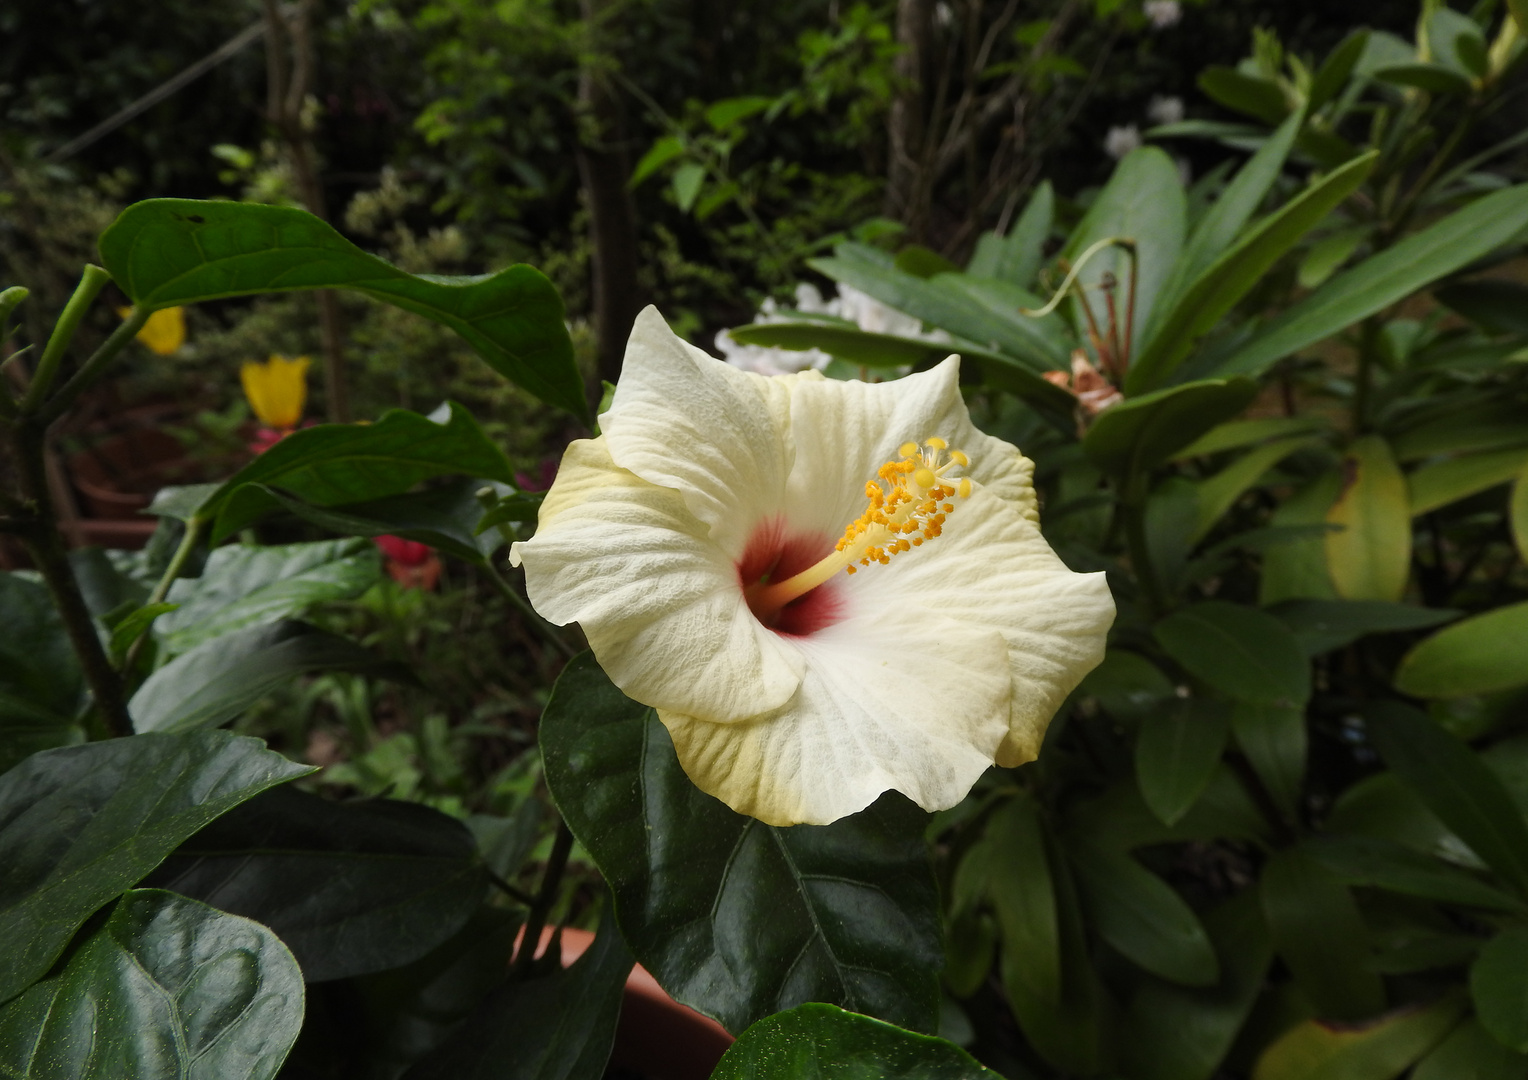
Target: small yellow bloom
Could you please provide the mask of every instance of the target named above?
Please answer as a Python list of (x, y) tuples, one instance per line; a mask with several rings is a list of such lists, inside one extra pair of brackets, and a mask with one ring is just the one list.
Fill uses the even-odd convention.
[[(164, 356), (173, 354), (183, 345), (186, 336), (183, 306), (176, 306), (158, 310), (151, 315), (136, 335), (137, 339), (156, 354)], [(132, 307), (122, 307), (117, 309), (119, 315), (125, 319), (132, 313)]]
[(246, 397), (260, 422), (270, 428), (284, 430), (294, 429), (301, 418), (306, 396), (305, 375), (310, 363), (307, 357), (290, 358), (273, 354), (267, 363), (247, 362), (241, 367), (241, 379)]

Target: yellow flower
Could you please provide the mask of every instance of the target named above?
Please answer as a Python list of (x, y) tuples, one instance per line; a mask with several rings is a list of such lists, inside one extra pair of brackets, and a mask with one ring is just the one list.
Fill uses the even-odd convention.
[[(158, 355), (167, 356), (177, 351), (186, 339), (184, 307), (177, 306), (161, 309), (151, 314), (135, 338)], [(125, 318), (134, 310), (130, 307), (117, 308), (119, 316)]]
[(282, 430), (295, 428), (301, 418), (306, 396), (305, 375), (310, 363), (308, 357), (288, 358), (273, 353), (267, 363), (247, 362), (241, 367), (241, 378), (245, 394), (259, 421), (267, 427)]
[(927, 372), (882, 384), (830, 381), (814, 371), (771, 377), (742, 372), (680, 341), (650, 307), (636, 323), (601, 437), (571, 444), (540, 512), (536, 536), (511, 548), (537, 610), (555, 624), (580, 623), (602, 668), (627, 695), (656, 709), (692, 782), (735, 809), (776, 825), (827, 823), (865, 808), (885, 790), (899, 790), (929, 811), (958, 803), (987, 767), (1032, 761), (1055, 709), (1101, 657), (1115, 610), (1102, 574), (1074, 574), (1040, 536), (1031, 462), (1012, 446), (975, 429), (961, 396), (955, 357)]

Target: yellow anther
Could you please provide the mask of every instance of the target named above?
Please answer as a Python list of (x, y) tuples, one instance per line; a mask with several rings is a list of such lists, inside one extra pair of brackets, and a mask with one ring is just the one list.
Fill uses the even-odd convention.
[(900, 457), (907, 458), (913, 457), (917, 454), (919, 449), (917, 443), (908, 441), (900, 446), (898, 452)]
[(912, 480), (920, 487), (926, 489), (934, 488), (937, 483), (937, 479), (933, 471), (927, 467), (923, 467), (916, 470), (913, 474)]
[(951, 450), (949, 456), (958, 466), (965, 467), (969, 465), (969, 458), (965, 453), (959, 450)]
[(972, 491), (972, 484), (969, 478), (962, 478), (959, 483), (958, 488), (958, 493), (961, 498), (968, 498)]
[(949, 444), (943, 439), (936, 436), (925, 439), (925, 446), (935, 450), (945, 450)]

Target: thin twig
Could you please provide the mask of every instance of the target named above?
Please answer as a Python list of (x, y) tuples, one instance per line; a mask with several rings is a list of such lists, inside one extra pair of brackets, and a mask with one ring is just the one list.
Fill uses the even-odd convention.
[(573, 843), (573, 835), (565, 821), (559, 820), (558, 828), (538, 892), (532, 901), (521, 937), (521, 942), (511, 968), (512, 975), (525, 972), (535, 958), (548, 915), (555, 900)]

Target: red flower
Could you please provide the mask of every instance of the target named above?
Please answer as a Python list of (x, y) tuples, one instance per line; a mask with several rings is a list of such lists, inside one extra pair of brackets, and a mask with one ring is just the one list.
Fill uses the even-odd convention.
[(433, 553), (428, 545), (385, 533), (374, 538), (376, 544), (390, 560), (406, 567), (417, 567), (427, 562)]

